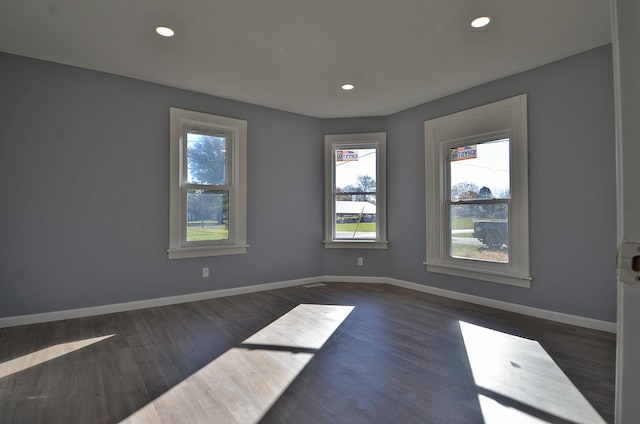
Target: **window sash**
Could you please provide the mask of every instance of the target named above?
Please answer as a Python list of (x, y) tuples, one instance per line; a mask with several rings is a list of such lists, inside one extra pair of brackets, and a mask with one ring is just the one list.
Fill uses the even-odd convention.
[[(184, 128), (181, 147), (183, 160), (181, 179), (182, 207), (181, 232), (181, 246), (190, 246), (223, 245), (232, 244), (234, 239), (233, 222), (233, 215), (232, 210), (234, 206), (235, 187), (234, 182), (233, 137), (229, 132), (225, 132), (207, 127), (189, 125)], [(204, 192), (227, 192), (229, 209), (228, 214), (228, 235), (226, 239), (196, 241), (188, 240), (189, 227), (188, 206), (188, 193), (192, 190), (201, 190)], [(225, 139), (225, 175), (224, 179), (227, 184), (222, 184), (190, 183), (188, 175), (189, 166), (188, 163), (188, 134), (193, 134), (223, 138)]]
[[(385, 187), (386, 133), (368, 133), (366, 134), (352, 134), (330, 135), (325, 136), (326, 173), (325, 182), (325, 247), (332, 248), (364, 248), (385, 249), (387, 244), (386, 235), (386, 216)], [(368, 150), (375, 150), (375, 175), (366, 174), (375, 179), (375, 187), (366, 191), (361, 189), (347, 192), (338, 191), (337, 177), (338, 151), (357, 151)], [(353, 210), (353, 214), (348, 212), (344, 214), (346, 220), (355, 220), (350, 215), (354, 215), (357, 222), (339, 222), (339, 211), (343, 206)], [(364, 199), (352, 201), (361, 201), (362, 205), (339, 204), (340, 201), (349, 202), (353, 200), (340, 200), (348, 196), (363, 196)], [(369, 201), (365, 196), (375, 196), (375, 204)], [(375, 218), (371, 217), (372, 213), (371, 208), (375, 208)], [(375, 231), (366, 231), (375, 226)], [(360, 211), (355, 210), (360, 207)]]
[[(512, 257), (509, 253), (509, 248), (512, 244), (511, 237), (510, 199), (486, 199), (482, 201), (447, 202), (444, 212), (444, 223), (446, 227), (445, 240), (445, 251), (449, 260), (456, 261), (473, 261), (491, 264), (510, 264)], [(480, 208), (484, 206), (494, 207), (504, 205), (505, 216), (494, 216), (498, 214), (493, 211), (493, 216), (482, 217), (472, 216), (473, 222), (472, 229), (465, 229), (456, 234), (453, 227), (454, 217), (452, 213), (452, 207), (461, 206), (470, 206)], [(486, 223), (490, 226), (489, 237), (479, 238), (475, 231), (477, 223)], [(468, 248), (471, 246), (475, 247), (480, 243), (484, 244), (479, 251)], [(454, 250), (463, 251), (454, 255)], [(504, 227), (506, 227), (506, 235), (503, 236)], [(465, 239), (471, 234), (471, 240)], [(487, 232), (486, 228), (479, 233)], [(495, 224), (498, 228), (491, 228)], [(480, 225), (480, 231), (484, 228)], [(458, 240), (454, 244), (454, 238)], [(487, 215), (492, 215), (491, 211)]]
[[(425, 122), (426, 206), (427, 213), (426, 262), (427, 271), (530, 288), (528, 211), (526, 98), (525, 94), (486, 105), (434, 119)], [(452, 199), (450, 179), (450, 148), (500, 140), (504, 138), (509, 138), (509, 199)], [(471, 260), (451, 255), (451, 207), (458, 205), (497, 205), (506, 201), (508, 234), (508, 262), (492, 262)]]
[[(365, 199), (367, 195), (377, 195), (379, 160), (379, 143), (361, 143), (359, 144), (337, 144), (333, 146), (332, 163), (333, 182), (332, 186), (334, 199), (332, 220), (333, 224), (332, 237), (332, 241), (351, 240), (379, 240), (379, 232), (376, 224), (376, 230), (372, 236), (365, 234), (368, 232), (362, 230), (367, 224), (361, 221), (365, 215), (371, 215), (371, 213), (365, 214), (365, 208), (369, 209), (371, 204), (375, 209), (374, 215), (377, 215), (377, 204), (372, 204)], [(375, 153), (375, 174), (373, 177), (376, 182), (375, 191), (371, 192), (367, 191), (361, 191), (338, 192), (337, 175), (340, 162), (338, 159), (340, 151), (362, 151), (364, 150), (373, 150)], [(343, 214), (349, 216), (348, 220), (353, 222), (341, 223), (339, 217), (338, 201), (351, 202), (365, 202), (369, 205), (354, 205), (353, 211)], [(364, 196), (363, 200), (339, 200), (339, 197), (348, 197), (350, 196)], [(355, 228), (351, 229), (352, 225), (349, 224), (355, 224)], [(356, 211), (361, 208), (361, 213)], [(350, 229), (341, 228), (346, 226)]]
[[(186, 246), (223, 245), (232, 244), (234, 239), (234, 220), (231, 208), (233, 204), (234, 191), (231, 186), (205, 186), (201, 185), (185, 184), (183, 187), (183, 218), (182, 223), (183, 227), (181, 245)], [(189, 222), (190, 224), (188, 208), (189, 204), (188, 197), (190, 190), (202, 191), (204, 193), (227, 193), (227, 216), (225, 224), (227, 237), (218, 239), (189, 240)], [(224, 210), (224, 206), (222, 206), (221, 210)]]
[[(170, 198), (169, 259), (237, 254), (246, 254), (246, 121), (174, 108), (170, 108), (171, 123), (170, 186)], [(211, 184), (189, 181), (188, 170), (188, 151), (187, 134), (193, 134), (225, 138), (225, 184)], [(220, 224), (219, 235), (206, 235), (200, 240), (191, 239), (188, 235), (188, 193), (192, 190), (200, 190), (206, 193), (227, 193), (228, 204), (224, 205), (224, 197), (217, 212), (222, 218), (224, 225)]]
[[(234, 143), (233, 136), (230, 132), (214, 131), (210, 128), (196, 127), (191, 126), (185, 128), (181, 139), (182, 143), (181, 148), (183, 161), (182, 166), (181, 185), (189, 184), (193, 185), (216, 186), (233, 185), (234, 168), (234, 162), (233, 158), (234, 150)], [(190, 182), (188, 174), (189, 170), (189, 166), (188, 161), (189, 157), (188, 148), (189, 150), (188, 135), (190, 134), (220, 138), (225, 139), (225, 153), (224, 168), (225, 166), (224, 184)]]
[[(380, 236), (379, 227), (377, 221), (378, 210), (377, 205), (371, 204), (375, 210), (364, 210), (369, 205), (354, 205), (353, 211), (348, 212), (344, 212), (342, 217), (339, 217), (339, 201), (346, 202), (351, 202), (339, 200), (343, 193), (338, 193), (334, 196), (333, 231), (333, 241), (352, 240), (359, 240), (363, 241), (374, 240), (379, 240)], [(374, 193), (361, 192), (359, 193), (349, 193), (349, 195), (368, 194), (376, 194)], [(367, 231), (371, 226), (375, 227), (375, 232)], [(374, 220), (370, 217), (374, 215)]]

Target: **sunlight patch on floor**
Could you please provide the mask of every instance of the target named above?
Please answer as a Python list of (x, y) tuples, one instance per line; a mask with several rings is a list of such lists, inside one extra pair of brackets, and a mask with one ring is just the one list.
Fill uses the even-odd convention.
[(245, 340), (242, 344), (263, 345), (308, 349), (320, 349), (342, 322), (353, 310), (353, 306), (301, 304), (288, 313)]
[(0, 363), (0, 379), (41, 364), (86, 347), (111, 337), (115, 335), (113, 334), (104, 336), (64, 343), (57, 344), (5, 362)]
[[(498, 396), (494, 400), (486, 396), (479, 397), (485, 424), (502, 424), (506, 415), (521, 417), (523, 422), (539, 423), (544, 421), (516, 409), (512, 406), (520, 404), (539, 412), (541, 416), (548, 414), (573, 422), (581, 423), (605, 424), (604, 420), (538, 342), (460, 321), (460, 326), (475, 384), (485, 393), (494, 393)], [(508, 398), (509, 406), (500, 403), (500, 397)]]
[(277, 400), (329, 338), (353, 310), (353, 306), (301, 304), (244, 341), (241, 346), (230, 349), (185, 380), (123, 421), (123, 423), (155, 422), (224, 423), (257, 423)]
[(485, 424), (506, 424), (510, 423), (525, 424), (549, 424), (549, 422), (535, 417), (513, 407), (502, 404), (495, 400), (483, 395), (478, 394), (478, 398), (481, 408)]

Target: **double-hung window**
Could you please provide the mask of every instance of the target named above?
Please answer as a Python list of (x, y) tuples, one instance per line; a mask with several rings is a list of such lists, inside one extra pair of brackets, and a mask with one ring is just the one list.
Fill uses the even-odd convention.
[(529, 251), (526, 93), (518, 96), (458, 113), (427, 121), (425, 125), (426, 150), (427, 252), (426, 264), (429, 271), (525, 287), (530, 287)]
[(246, 253), (246, 121), (175, 108), (170, 108), (170, 236), (168, 253), (170, 259)]
[(386, 220), (386, 132), (376, 133), (325, 135), (325, 248), (364, 248), (387, 249)]

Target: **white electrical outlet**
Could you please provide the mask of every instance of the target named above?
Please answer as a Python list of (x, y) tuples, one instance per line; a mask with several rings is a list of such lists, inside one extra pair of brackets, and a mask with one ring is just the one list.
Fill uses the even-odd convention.
[(357, 260), (357, 265), (359, 266), (363, 266), (364, 264), (363, 257), (358, 257)]
[(209, 267), (203, 267), (202, 270), (202, 277), (204, 278), (208, 278), (209, 276)]

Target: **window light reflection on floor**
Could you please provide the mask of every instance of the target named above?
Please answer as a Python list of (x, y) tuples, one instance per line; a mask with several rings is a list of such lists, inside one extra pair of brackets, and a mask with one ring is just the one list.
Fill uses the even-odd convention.
[[(578, 423), (588, 424), (605, 424), (604, 420), (538, 342), (460, 321), (460, 327), (474, 381), (479, 391), (479, 400), (485, 424), (501, 424), (507, 422), (530, 423), (544, 423), (543, 417), (551, 416)], [(534, 414), (528, 413), (519, 409), (525, 409)]]
[(103, 336), (93, 338), (69, 342), (57, 344), (5, 362), (0, 363), (0, 379), (57, 358), (88, 346), (114, 336), (114, 334)]
[(535, 417), (511, 406), (507, 406), (489, 397), (479, 394), (478, 397), (484, 421), (485, 424), (504, 424), (508, 423), (527, 424), (549, 424), (549, 422)]
[(353, 310), (355, 306), (300, 304), (286, 314), (245, 340), (240, 346), (232, 348), (164, 394), (122, 421), (123, 423), (156, 422), (257, 423), (271, 407)]

